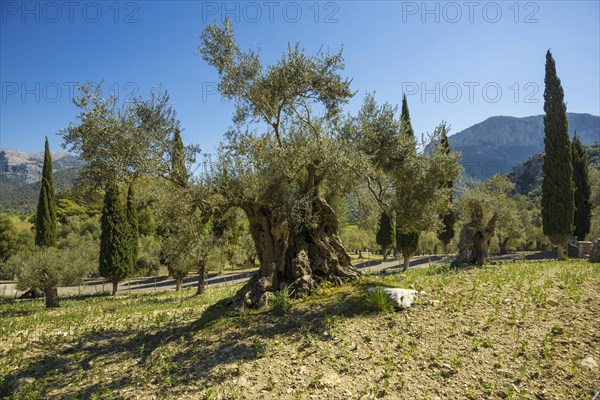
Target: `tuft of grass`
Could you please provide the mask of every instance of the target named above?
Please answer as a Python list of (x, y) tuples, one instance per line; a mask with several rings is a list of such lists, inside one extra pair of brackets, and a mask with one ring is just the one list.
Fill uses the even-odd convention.
[(267, 344), (263, 341), (256, 339), (253, 345), (253, 349), (254, 357), (255, 359), (259, 359), (264, 357), (266, 356), (268, 352), (268, 348)]
[(264, 389), (267, 391), (271, 391), (273, 390), (275, 386), (275, 382), (272, 377), (269, 377), (267, 381), (266, 385)]
[(290, 285), (280, 290), (274, 294), (273, 307), (272, 311), (274, 315), (278, 316), (282, 316), (288, 314), (292, 306), (291, 298), (293, 291)]
[(369, 306), (372, 311), (377, 312), (389, 312), (392, 308), (390, 301), (388, 297), (382, 289), (378, 288), (371, 291), (366, 291), (365, 299)]

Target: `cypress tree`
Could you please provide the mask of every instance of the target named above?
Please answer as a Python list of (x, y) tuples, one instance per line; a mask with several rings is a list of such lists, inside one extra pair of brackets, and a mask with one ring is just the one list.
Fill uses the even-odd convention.
[(186, 186), (188, 178), (187, 174), (187, 170), (185, 164), (185, 152), (179, 129), (176, 129), (174, 134), (173, 143), (173, 149), (171, 171), (171, 178), (178, 184), (182, 186)]
[(130, 225), (131, 231), (131, 250), (131, 260), (132, 264), (131, 269), (133, 270), (137, 261), (138, 255), (139, 222), (138, 224), (137, 210), (134, 193), (133, 183), (131, 183), (128, 188), (127, 205), (127, 218)]
[(56, 209), (53, 178), (52, 163), (48, 140), (46, 136), (44, 159), (40, 192), (36, 215), (36, 224), (35, 245), (50, 247), (56, 246)]
[(376, 242), (381, 248), (384, 259), (384, 261), (387, 261), (387, 254), (388, 250), (394, 243), (394, 231), (391, 219), (387, 212), (383, 211), (381, 214), (379, 222), (379, 228), (376, 235)]
[(574, 234), (581, 241), (585, 240), (585, 236), (590, 232), (591, 220), (591, 205), (590, 201), (591, 193), (591, 186), (589, 181), (588, 156), (580, 140), (575, 132), (572, 143), (572, 155), (573, 177), (575, 188), (575, 192), (574, 196), (575, 206), (574, 221), (575, 227)]
[(546, 55), (544, 104), (544, 128), (545, 136), (544, 140), (545, 150), (543, 168), (544, 176), (542, 186), (542, 213), (543, 231), (557, 247), (557, 256), (561, 258), (564, 245), (573, 231), (575, 206), (574, 197), (573, 168), (571, 162), (571, 145), (568, 130), (568, 123), (566, 113), (566, 106), (564, 102), (564, 94), (560, 79), (557, 77), (555, 62), (549, 49)]
[(132, 271), (132, 260), (131, 243), (132, 231), (123, 206), (121, 202), (116, 184), (111, 183), (106, 190), (101, 218), (101, 235), (99, 265), (99, 272), (101, 276), (109, 280), (113, 284), (112, 295), (116, 294), (118, 283), (129, 275)]
[[(403, 270), (405, 271), (408, 267), (410, 258), (417, 248), (420, 232), (413, 231), (402, 226), (402, 222), (397, 220), (396, 227), (396, 239), (397, 249), (401, 251), (404, 259)], [(412, 126), (406, 97), (404, 93), (402, 101), (400, 124), (400, 129), (401, 135), (405, 135), (406, 139), (413, 141), (414, 151), (416, 154), (416, 142), (414, 136), (414, 131)]]
[[(444, 252), (447, 253), (448, 251), (448, 245), (454, 236), (454, 226), (456, 218), (455, 214), (452, 208), (447, 213), (441, 216), (442, 224), (443, 224), (442, 229), (438, 232), (437, 237), (442, 243), (444, 247)], [(450, 146), (445, 125), (441, 133), (441, 142), (442, 152), (446, 154), (450, 154)], [(445, 188), (450, 188), (452, 191), (453, 185), (453, 181), (448, 181), (442, 186)], [(451, 191), (449, 201), (452, 206), (453, 196)]]
[(401, 132), (414, 139), (414, 131), (412, 127), (406, 96), (404, 93), (403, 96), (401, 110)]

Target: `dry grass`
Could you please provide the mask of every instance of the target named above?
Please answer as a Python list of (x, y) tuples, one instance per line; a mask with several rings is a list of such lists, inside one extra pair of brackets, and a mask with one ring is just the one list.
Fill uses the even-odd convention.
[(30, 230), (31, 230), (33, 226), (34, 225), (27, 221), (14, 220), (13, 223), (17, 230), (25, 231)]

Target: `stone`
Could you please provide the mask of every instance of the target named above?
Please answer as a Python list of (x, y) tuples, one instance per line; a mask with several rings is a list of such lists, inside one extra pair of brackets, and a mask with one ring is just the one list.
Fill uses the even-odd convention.
[(250, 386), (250, 384), (245, 376), (241, 376), (238, 378), (233, 380), (233, 383), (238, 386), (242, 387), (246, 387)]
[(36, 379), (32, 377), (24, 377), (16, 380), (14, 384), (14, 388), (17, 390), (25, 386), (27, 386), (31, 385), (35, 383)]
[(420, 294), (417, 290), (409, 289), (398, 288), (382, 287), (373, 287), (373, 288), (366, 289), (370, 292), (372, 292), (379, 289), (383, 291), (391, 301), (394, 306), (401, 309), (410, 308), (416, 296)]
[(548, 298), (547, 300), (547, 304), (551, 306), (558, 306), (559, 304), (559, 303), (556, 299), (552, 298)]
[(333, 372), (331, 373), (325, 374), (319, 381), (317, 385), (317, 387), (322, 389), (325, 388), (333, 388), (338, 386), (342, 383), (342, 379), (341, 378), (337, 373)]
[(592, 370), (598, 368), (598, 365), (596, 361), (591, 357), (587, 357), (579, 362), (580, 367)]

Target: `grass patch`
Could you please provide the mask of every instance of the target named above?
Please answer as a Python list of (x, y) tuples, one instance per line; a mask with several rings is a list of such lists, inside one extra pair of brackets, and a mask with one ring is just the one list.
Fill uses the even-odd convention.
[(377, 288), (373, 290), (367, 291), (365, 295), (365, 299), (369, 306), (372, 311), (377, 312), (386, 312), (391, 310), (392, 306), (391, 306), (389, 298), (381, 288)]
[(30, 230), (33, 228), (33, 224), (29, 223), (31, 222), (25, 221), (16, 220), (12, 222), (14, 223), (13, 224), (17, 230), (25, 231)]

